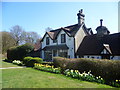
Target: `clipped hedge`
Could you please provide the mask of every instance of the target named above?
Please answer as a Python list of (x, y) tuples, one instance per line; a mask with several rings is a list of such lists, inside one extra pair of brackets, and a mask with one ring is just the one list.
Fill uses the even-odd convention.
[(25, 57), (23, 60), (23, 64), (24, 62), (25, 66), (30, 67), (34, 67), (34, 64), (37, 63), (42, 63), (43, 61), (43, 59), (36, 57), (32, 58), (34, 57)]
[(7, 50), (7, 59), (10, 60), (23, 60), (24, 57), (32, 50), (33, 50), (33, 46), (32, 46), (29, 44), (25, 44), (23, 45), (22, 45), (10, 48)]
[(53, 64), (53, 62), (42, 62), (43, 65), (48, 65), (52, 66)]
[(61, 67), (63, 71), (67, 69), (80, 70), (78, 71), (82, 72), (86, 71), (87, 72), (91, 70), (91, 73), (96, 76), (99, 76), (103, 77), (106, 81), (114, 81), (118, 79), (119, 81), (120, 77), (120, 61), (111, 60), (101, 59), (103, 60), (96, 59), (92, 59), (86, 58), (88, 59), (82, 58), (74, 59), (70, 59), (58, 57), (55, 57), (53, 60), (54, 66), (57, 67)]

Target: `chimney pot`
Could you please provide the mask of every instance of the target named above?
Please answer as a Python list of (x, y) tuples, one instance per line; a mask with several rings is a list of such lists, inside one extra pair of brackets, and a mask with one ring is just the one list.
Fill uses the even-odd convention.
[(100, 26), (102, 26), (102, 23), (103, 19), (100, 19)]
[(79, 10), (79, 13), (77, 14), (78, 18), (78, 25), (80, 25), (84, 23), (84, 19), (85, 15), (83, 13), (83, 9)]
[(83, 13), (83, 9), (81, 9), (81, 13)]

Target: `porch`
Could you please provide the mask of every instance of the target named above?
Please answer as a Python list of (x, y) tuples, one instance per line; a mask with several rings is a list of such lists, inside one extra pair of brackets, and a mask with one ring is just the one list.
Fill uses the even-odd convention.
[(63, 45), (55, 45), (47, 46), (43, 48), (44, 54), (44, 60), (47, 61), (52, 61), (53, 59), (53, 57), (59, 57), (57, 56), (61, 57), (65, 57), (68, 58), (69, 57), (68, 53), (68, 49), (69, 49), (67, 45), (65, 44), (61, 44)]

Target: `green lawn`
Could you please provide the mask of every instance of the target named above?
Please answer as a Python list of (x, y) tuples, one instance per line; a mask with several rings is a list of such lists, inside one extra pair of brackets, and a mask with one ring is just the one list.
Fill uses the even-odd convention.
[(20, 67), (11, 63), (9, 63), (2, 61), (2, 66), (1, 64), (0, 68), (4, 67), (2, 68), (9, 67)]
[[(20, 68), (16, 69), (3, 69), (2, 72), (2, 88), (113, 88), (113, 87), (106, 85), (91, 82), (76, 80), (78, 79), (73, 79), (60, 74), (55, 74), (42, 71), (40, 71), (30, 68)], [(4, 64), (8, 65), (5, 61)]]

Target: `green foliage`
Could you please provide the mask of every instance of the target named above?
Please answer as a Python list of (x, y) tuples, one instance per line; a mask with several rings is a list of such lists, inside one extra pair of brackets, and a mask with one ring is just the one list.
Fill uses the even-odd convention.
[(52, 66), (53, 64), (53, 62), (42, 62), (43, 65), (47, 65), (45, 64)]
[(33, 57), (24, 57), (23, 62), (23, 64), (27, 65), (28, 63), (32, 58)]
[(32, 50), (33, 50), (33, 46), (32, 46), (29, 44), (23, 44), (25, 45), (16, 46), (18, 47), (13, 47), (7, 50), (7, 58), (10, 60), (23, 60), (24, 57)]
[(57, 67), (61, 67), (63, 71), (67, 69), (79, 70), (81, 72), (87, 71), (85, 72), (91, 71), (93, 75), (98, 76), (100, 76), (104, 78), (104, 80), (108, 81), (108, 83), (117, 79), (119, 80), (120, 74), (120, 61), (111, 60), (107, 60), (91, 59), (80, 58), (78, 59), (69, 59), (63, 58), (57, 57), (59, 58), (55, 57), (53, 61), (55, 66)]
[(83, 81), (71, 78), (68, 78), (63, 75), (59, 74), (57, 74), (46, 72), (40, 71), (30, 68), (20, 68), (22, 69), (17, 68), (15, 69), (3, 69), (2, 72), (2, 86), (3, 90), (5, 88), (22, 88), (20, 87), (25, 88), (49, 88), (47, 89), (52, 88), (69, 88), (67, 89), (72, 88), (102, 88), (100, 89), (107, 88), (114, 88), (114, 87), (107, 85), (95, 83), (91, 82)]
[(102, 78), (99, 76), (100, 77), (96, 77), (90, 73), (92, 72), (90, 70), (87, 74), (86, 72), (82, 73), (81, 73), (77, 70), (70, 70), (68, 69), (64, 71), (64, 74), (69, 77), (76, 78), (82, 80), (93, 82), (95, 82), (103, 84), (106, 82), (102, 79), (104, 78)]
[(7, 50), (11, 47), (16, 46), (16, 41), (11, 35), (9, 32), (3, 31), (4, 32), (0, 32), (0, 33), (2, 36), (1, 35), (1, 40), (0, 40), (2, 44), (1, 43), (2, 47), (1, 45), (2, 49), (2, 52), (3, 54), (7, 52)]
[(32, 58), (34, 57), (26, 57), (23, 59), (23, 63), (27, 66), (30, 67), (34, 67), (34, 63), (42, 63), (43, 61), (43, 59), (36, 57)]
[(46, 64), (46, 65), (35, 63), (34, 68), (40, 70), (50, 72), (58, 74), (61, 73), (61, 69), (59, 68), (54, 68), (54, 66), (51, 66)]

